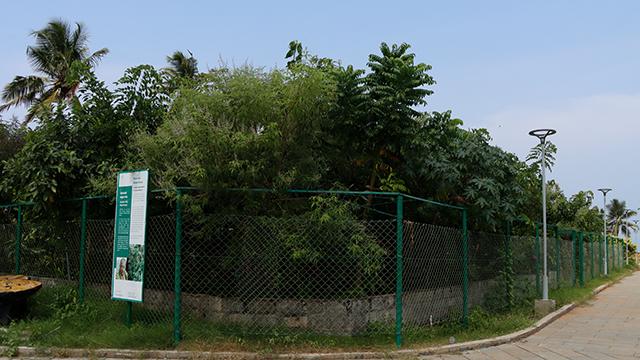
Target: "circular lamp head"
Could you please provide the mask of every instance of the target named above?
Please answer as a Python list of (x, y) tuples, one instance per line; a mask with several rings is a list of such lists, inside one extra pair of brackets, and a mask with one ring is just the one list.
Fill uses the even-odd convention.
[(534, 136), (538, 138), (543, 142), (545, 141), (546, 137), (556, 134), (556, 130), (552, 129), (536, 129), (529, 132), (529, 135)]
[(603, 193), (603, 195), (607, 195), (606, 194), (613, 189), (608, 188), (601, 188), (597, 190)]

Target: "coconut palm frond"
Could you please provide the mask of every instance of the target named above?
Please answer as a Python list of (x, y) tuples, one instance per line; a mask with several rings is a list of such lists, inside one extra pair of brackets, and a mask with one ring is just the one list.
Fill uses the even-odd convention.
[(9, 83), (4, 88), (2, 94), (2, 100), (6, 103), (0, 106), (0, 111), (8, 109), (8, 108), (22, 104), (29, 104), (34, 101), (37, 96), (43, 92), (46, 86), (47, 79), (43, 77), (31, 75), (33, 76), (17, 76)]
[(96, 65), (102, 57), (108, 53), (108, 49), (104, 48), (90, 54), (88, 48), (88, 35), (82, 23), (76, 23), (75, 27), (62, 20), (52, 20), (43, 28), (31, 33), (35, 40), (35, 44), (27, 47), (26, 53), (28, 60), (35, 72), (43, 75), (18, 76), (11, 82), (5, 86), (2, 96), (3, 104), (0, 105), (0, 112), (15, 106), (24, 105), (29, 106), (25, 122), (29, 122), (45, 109), (50, 109), (53, 103), (73, 99), (79, 84), (79, 78), (76, 63), (80, 62), (92, 67)]

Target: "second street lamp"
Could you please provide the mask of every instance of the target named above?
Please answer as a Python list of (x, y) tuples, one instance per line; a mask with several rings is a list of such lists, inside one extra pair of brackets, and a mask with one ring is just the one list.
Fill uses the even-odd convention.
[(603, 211), (604, 233), (604, 250), (605, 248), (604, 255), (604, 275), (607, 276), (608, 274), (608, 257), (607, 234), (606, 211), (606, 196), (608, 192), (612, 190), (613, 189), (607, 188), (601, 188), (597, 190), (603, 193)]
[(529, 132), (529, 135), (537, 137), (540, 141), (541, 151), (541, 160), (540, 164), (541, 168), (542, 186), (543, 234), (543, 289), (542, 300), (544, 301), (548, 300), (548, 280), (547, 257), (547, 234), (546, 211), (546, 176), (545, 172), (546, 164), (545, 158), (546, 142), (547, 137), (556, 133), (556, 130), (552, 129), (537, 129)]

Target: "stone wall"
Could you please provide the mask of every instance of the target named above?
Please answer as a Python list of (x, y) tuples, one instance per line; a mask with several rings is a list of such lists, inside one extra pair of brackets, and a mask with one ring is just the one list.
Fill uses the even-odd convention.
[[(328, 334), (353, 335), (364, 331), (372, 324), (387, 324), (391, 329), (395, 320), (395, 294), (388, 294), (354, 299), (336, 300), (310, 299), (304, 300), (260, 298), (249, 300), (219, 297), (201, 294), (182, 293), (183, 316), (196, 320), (269, 327), (280, 326)], [(405, 292), (403, 296), (403, 323), (409, 326), (434, 324), (451, 319), (451, 315), (459, 315), (462, 311), (462, 286), (449, 286), (425, 290)], [(174, 292), (150, 289), (144, 289), (144, 306), (158, 311), (173, 312)], [(497, 280), (483, 280), (469, 283), (469, 307), (481, 305), (490, 291), (494, 291), (498, 285)], [(516, 277), (516, 281), (535, 285), (535, 275), (522, 275)], [(68, 282), (51, 279), (41, 279), (45, 285), (54, 285)], [(96, 290), (108, 294), (108, 285), (89, 285)], [(550, 280), (556, 277), (550, 273)]]

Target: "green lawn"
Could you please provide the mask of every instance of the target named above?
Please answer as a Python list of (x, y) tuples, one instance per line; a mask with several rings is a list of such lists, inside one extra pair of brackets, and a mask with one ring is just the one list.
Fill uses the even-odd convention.
[[(31, 313), (28, 319), (13, 324), (0, 333), (0, 342), (13, 348), (20, 345), (28, 345), (38, 347), (100, 348), (173, 349), (171, 314), (135, 308), (132, 327), (125, 324), (125, 307), (123, 303), (107, 300), (78, 303), (75, 290), (63, 287), (42, 289), (31, 301)], [(260, 334), (247, 334), (246, 329), (232, 325), (226, 326), (199, 321), (190, 321), (185, 319), (183, 329), (184, 339), (177, 347), (184, 350), (281, 352), (312, 351), (368, 350), (389, 351), (395, 349), (392, 326), (372, 329), (373, 335), (361, 336), (329, 336), (286, 332), (282, 329), (271, 329)], [(531, 306), (517, 308), (503, 314), (490, 314), (480, 308), (473, 308), (470, 314), (468, 328), (453, 322), (430, 327), (407, 329), (404, 335), (406, 348), (412, 348), (449, 343), (451, 337), (460, 342), (498, 336), (528, 327), (536, 321)], [(584, 288), (566, 288), (550, 291), (550, 297), (557, 300), (559, 306), (572, 302), (582, 302), (590, 298), (594, 288), (609, 281), (616, 281), (634, 271), (629, 268), (611, 274), (608, 279), (596, 279), (587, 283)]]

